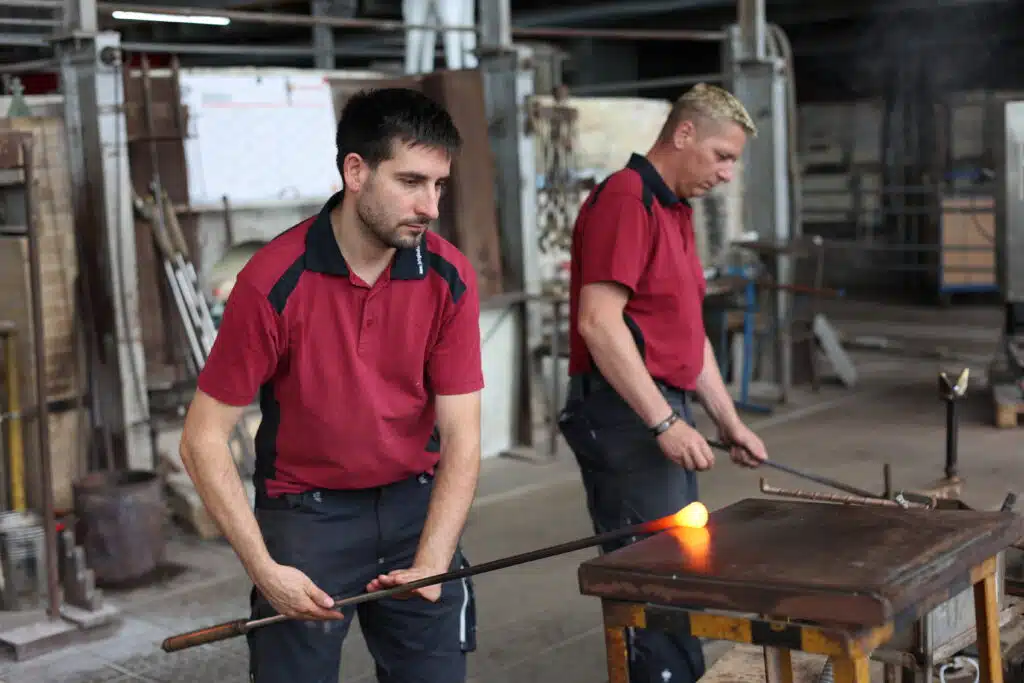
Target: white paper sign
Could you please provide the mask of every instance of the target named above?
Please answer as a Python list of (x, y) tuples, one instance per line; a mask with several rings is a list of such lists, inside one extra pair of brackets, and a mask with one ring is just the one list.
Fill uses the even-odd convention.
[(183, 71), (181, 75), (182, 101), (189, 111), (190, 134), (185, 143), (191, 204), (220, 204), (225, 194), (233, 204), (281, 200), (323, 199), (340, 189), (341, 183), (335, 160), (336, 118), (329, 84), (322, 75), (194, 72)]

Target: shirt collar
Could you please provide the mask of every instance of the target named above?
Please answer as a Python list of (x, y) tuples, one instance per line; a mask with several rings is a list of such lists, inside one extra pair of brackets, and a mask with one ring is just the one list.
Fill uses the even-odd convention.
[(646, 157), (634, 152), (627, 163), (627, 168), (636, 171), (640, 176), (642, 181), (651, 191), (660, 204), (666, 207), (674, 206), (681, 203), (689, 207), (689, 202), (677, 196), (668, 186), (658, 171)]
[[(344, 196), (343, 189), (329, 199), (315, 218), (307, 233), (305, 254), (306, 268), (311, 271), (338, 276), (349, 276), (349, 268), (341, 252), (332, 228), (330, 216), (331, 211), (340, 204)], [(423, 279), (426, 275), (429, 254), (425, 237), (414, 247), (397, 249), (390, 271), (390, 279), (405, 280), (414, 280)]]

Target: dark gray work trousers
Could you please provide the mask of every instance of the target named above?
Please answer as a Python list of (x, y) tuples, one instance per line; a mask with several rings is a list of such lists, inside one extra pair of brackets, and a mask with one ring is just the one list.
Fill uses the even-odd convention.
[[(358, 614), (361, 630), (375, 664), (379, 683), (463, 683), (466, 678), (466, 653), (475, 649), (475, 603), (470, 578), (443, 584), (440, 601), (433, 603), (418, 597), (381, 599), (344, 610), (344, 621), (289, 620), (257, 629), (248, 634), (251, 683), (338, 683), (342, 644), (354, 617)], [(376, 575), (411, 566), (417, 549), (433, 487), (433, 477), (425, 474), (386, 486), (354, 491), (316, 491), (273, 498), (257, 497), (255, 514), (270, 554), (277, 562), (300, 569), (319, 587), (335, 597), (360, 594)], [(272, 615), (275, 611), (254, 588), (252, 595), (252, 618)], [(460, 549), (450, 569), (467, 566)]]
[[(586, 493), (587, 503), (594, 530), (598, 534), (670, 515), (698, 499), (697, 475), (670, 461), (663, 453), (657, 441), (637, 415), (599, 375), (571, 378), (566, 404), (560, 416), (559, 427), (578, 463)], [(694, 683), (704, 675), (706, 667), (700, 640), (688, 634), (631, 629), (627, 635), (631, 683)], [(662, 392), (670, 404), (692, 425), (689, 401), (685, 393), (661, 385)], [(630, 543), (630, 538), (601, 547), (602, 552), (611, 552)]]

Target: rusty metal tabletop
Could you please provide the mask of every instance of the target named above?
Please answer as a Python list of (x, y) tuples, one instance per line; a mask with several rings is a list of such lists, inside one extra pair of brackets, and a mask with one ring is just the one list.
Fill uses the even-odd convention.
[(581, 594), (607, 599), (769, 615), (775, 618), (821, 622), (856, 627), (883, 626), (910, 608), (934, 603), (945, 591), (969, 589), (971, 569), (997, 555), (1024, 536), (1024, 518), (1013, 513), (960, 510), (922, 510), (767, 499), (746, 499), (711, 514), (706, 529), (673, 529), (583, 563), (578, 570)]

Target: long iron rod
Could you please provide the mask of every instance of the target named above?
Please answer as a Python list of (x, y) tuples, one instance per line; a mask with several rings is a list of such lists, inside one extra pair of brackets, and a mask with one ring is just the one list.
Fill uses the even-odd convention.
[[(334, 610), (377, 600), (422, 588), (561, 555), (627, 537), (663, 531), (679, 526), (674, 514), (667, 517), (544, 548), (441, 574), (428, 577), (399, 586), (343, 598), (335, 598)], [(279, 614), (252, 620), (240, 619), (167, 638), (162, 644), (164, 652), (174, 652), (243, 635), (257, 628), (288, 620), (286, 616)]]
[(829, 502), (854, 505), (867, 505), (872, 506), (929, 509), (927, 504), (907, 501), (904, 505), (893, 500), (870, 497), (823, 493), (796, 489), (792, 490), (775, 487), (770, 485), (762, 478), (760, 482), (760, 491), (765, 494), (789, 497), (822, 502)]
[(34, 142), (30, 139), (22, 143), (23, 166), (30, 279), (32, 294), (31, 311), (35, 368), (35, 387), (37, 399), (36, 425), (38, 430), (39, 464), (38, 472), (42, 502), (42, 521), (44, 526), (45, 558), (48, 594), (48, 615), (52, 620), (60, 619), (60, 602), (56, 532), (56, 518), (52, 479), (52, 454), (51, 450), (44, 326), (40, 224), (36, 217), (36, 204)]
[[(867, 498), (880, 499), (880, 495), (829, 478), (799, 470), (790, 466), (768, 459), (761, 464), (794, 476), (858, 496)], [(724, 443), (708, 439), (709, 446), (727, 452), (731, 451), (731, 447)]]

